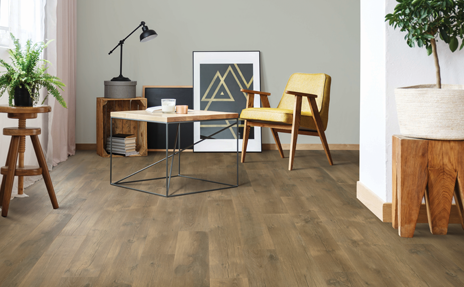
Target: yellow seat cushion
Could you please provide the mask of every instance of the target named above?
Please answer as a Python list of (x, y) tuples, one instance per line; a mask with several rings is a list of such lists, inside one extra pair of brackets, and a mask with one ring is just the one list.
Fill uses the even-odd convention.
[[(272, 108), (248, 108), (242, 110), (240, 118), (244, 120), (252, 120), (274, 122), (278, 123), (293, 124), (293, 110), (288, 109)], [(312, 117), (312, 112), (302, 112), (301, 117), (300, 126), (312, 130), (316, 130), (316, 126)]]

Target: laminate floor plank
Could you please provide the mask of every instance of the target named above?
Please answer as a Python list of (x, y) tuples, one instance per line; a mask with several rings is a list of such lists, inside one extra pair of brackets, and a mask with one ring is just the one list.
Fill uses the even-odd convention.
[(416, 267), (415, 265), (419, 263), (413, 259), (413, 261), (405, 260), (404, 255), (404, 249), (398, 246), (399, 245), (404, 246), (404, 241), (395, 246), (383, 245), (375, 245), (375, 252), (381, 257), (383, 262), (387, 267), (390, 272), (395, 272), (395, 270), (402, 270), (395, 276), (402, 286), (427, 286), (427, 284), (434, 287), (434, 281), (430, 281), (425, 279), (424, 277), (417, 273)]
[(307, 251), (290, 215), (265, 215), (265, 221), (271, 237), (274, 244), (276, 253), (281, 263), (281, 267), (286, 280), (290, 286), (316, 286), (323, 285), (324, 281), (321, 275), (317, 270), (317, 263), (311, 255)]
[(52, 243), (43, 255), (37, 262), (32, 270), (25, 277), (19, 286), (29, 287), (36, 286), (41, 286), (45, 287), (52, 286), (59, 286), (61, 279), (66, 267), (70, 262), (85, 238), (85, 236), (58, 236)]
[(63, 274), (63, 277), (99, 277), (111, 247), (121, 227), (127, 213), (121, 212), (124, 209), (116, 210), (111, 210), (105, 209), (91, 228), (82, 244)]
[(248, 274), (248, 283), (250, 287), (269, 287), (292, 286), (298, 286), (296, 285), (291, 285), (295, 283), (295, 278), (291, 278), (288, 282), (283, 270), (282, 263), (275, 250), (255, 249), (257, 250), (244, 250), (243, 253), (244, 259)]
[(248, 280), (247, 278), (233, 278), (217, 279), (213, 279), (213, 278), (209, 281), (211, 281), (211, 287), (249, 287)]
[(153, 256), (160, 253), (165, 254), (175, 254), (178, 234), (180, 226), (180, 212), (181, 210), (179, 204), (182, 198), (178, 197), (173, 200), (170, 198), (159, 198), (159, 200), (149, 228), (146, 242), (144, 252)]
[(155, 211), (158, 200), (159, 199), (144, 193), (138, 193), (134, 195), (134, 200), (132, 206), (124, 211), (126, 214), (116, 235), (103, 265), (101, 273), (96, 283), (97, 286), (109, 286), (113, 285), (126, 286), (132, 286), (135, 279), (134, 274), (138, 266), (145, 244), (152, 218)]
[(209, 267), (209, 246), (208, 233), (201, 231), (179, 231), (178, 235), (176, 251), (174, 261), (174, 274), (171, 286), (173, 287), (180, 286), (197, 286), (202, 287), (210, 286)]
[(284, 203), (289, 214), (297, 215), (302, 214), (307, 214), (312, 211), (311, 210), (311, 206), (310, 199), (303, 197), (299, 196), (301, 197), (281, 197), (281, 199)]
[(262, 214), (277, 214), (288, 213), (286, 208), (279, 195), (279, 193), (274, 186), (272, 182), (272, 174), (268, 171), (262, 170), (264, 171), (253, 171), (253, 175), (259, 180), (253, 180), (252, 185), (254, 192), (256, 195), (256, 200), (258, 204), (257, 208), (259, 208)]
[(91, 277), (62, 277), (60, 281), (56, 287), (82, 287), (82, 286), (87, 287), (98, 286), (94, 284), (97, 278)]
[[(7, 218), (0, 218), (0, 286), (167, 286), (178, 287), (189, 286), (237, 287), (266, 286), (464, 286), (464, 231), (460, 224), (449, 224), (447, 236), (430, 235), (428, 224), (417, 224), (414, 238), (401, 238), (389, 223), (383, 223), (356, 199), (356, 184), (359, 174), (359, 151), (332, 151), (335, 166), (329, 166), (324, 151), (303, 151), (296, 152), (293, 172), (287, 170), (289, 157), (281, 159), (277, 151), (266, 151), (262, 153), (248, 153), (246, 163), (239, 165), (240, 187), (171, 198), (160, 197), (110, 185), (110, 159), (100, 157), (93, 151), (81, 151), (53, 169), (50, 173), (61, 208), (53, 210), (43, 180), (39, 180), (24, 191), (31, 197), (12, 200)], [(236, 153), (183, 153), (181, 173), (210, 180), (235, 183), (236, 169)], [(164, 152), (151, 152), (147, 157), (119, 158), (113, 160), (113, 182), (164, 157)], [(212, 187), (216, 184), (176, 177), (171, 183), (171, 191), (177, 194)], [(128, 185), (158, 192), (165, 192), (165, 180), (132, 183)], [(166, 165), (162, 164), (133, 176), (130, 180), (164, 176)], [(173, 167), (173, 175), (178, 173), (177, 157)]]
[(21, 239), (17, 247), (2, 253), (0, 257), (5, 264), (0, 269), (0, 278), (1, 286), (11, 286), (20, 285), (26, 273), (27, 275), (34, 266), (43, 255), (67, 223), (71, 219), (71, 215), (67, 214), (50, 214), (27, 236)]
[(59, 196), (57, 195), (59, 206), (59, 208), (52, 211), (54, 213), (64, 213), (75, 214), (85, 202), (88, 196), (85, 192), (75, 192), (78, 190), (83, 190), (89, 192), (94, 191), (99, 183), (100, 185), (100, 180), (82, 180), (71, 188), (65, 193), (61, 193)]
[(347, 163), (343, 165), (339, 164), (327, 167), (323, 167), (322, 169), (326, 171), (337, 183), (348, 183), (355, 184), (358, 178), (359, 178), (358, 165), (354, 163)]
[(251, 188), (241, 188), (240, 191), (234, 190), (234, 205), (236, 213), (239, 219), (240, 236), (243, 249), (257, 250), (262, 249), (274, 249), (274, 245), (264, 222), (264, 219), (262, 214), (258, 212), (256, 196)]
[[(297, 151), (295, 154), (294, 165), (293, 170), (305, 170), (309, 168), (319, 168), (322, 166), (330, 166), (327, 159), (324, 151), (320, 150), (315, 150), (313, 151)], [(285, 154), (285, 159), (281, 159), (288, 164), (288, 156), (289, 155)]]
[(426, 237), (417, 238), (417, 244), (429, 244), (433, 245), (442, 256), (446, 258), (451, 262), (452, 262), (460, 268), (464, 270), (464, 260), (461, 259), (464, 258), (464, 240), (462, 240), (462, 235), (460, 235), (462, 228), (457, 224), (449, 225), (448, 236), (439, 236), (439, 238), (432, 238), (432, 240)]
[(314, 211), (310, 211), (292, 216), (293, 220), (308, 254), (312, 256), (317, 263), (316, 268), (328, 285), (345, 286), (368, 286), (367, 282), (363, 281), (361, 276), (357, 272), (353, 266), (349, 258), (323, 223)]
[(134, 273), (134, 282), (132, 286), (136, 287), (167, 286), (172, 286), (172, 282), (174, 275), (174, 254), (152, 253), (148, 251), (148, 254), (144, 251), (141, 257), (137, 268)]
[[(85, 197), (85, 202), (81, 204), (79, 210), (75, 211), (74, 215), (66, 226), (62, 231), (61, 235), (72, 236), (86, 236), (90, 231), (92, 226), (96, 223), (104, 209), (102, 208), (105, 204), (108, 199), (112, 196), (110, 192), (107, 191), (108, 183), (106, 182), (100, 182), (95, 188), (87, 193)], [(76, 194), (81, 194), (83, 193), (76, 192)]]
[(464, 271), (452, 261), (440, 252), (431, 244), (403, 244), (401, 250), (408, 255), (404, 260), (411, 266), (417, 264), (423, 264), (423, 269), (415, 271), (416, 274), (431, 286), (464, 286)]
[(343, 250), (348, 256), (358, 272), (369, 285), (378, 286), (403, 286), (402, 281), (398, 279), (398, 274), (395, 272), (391, 272), (384, 263), (383, 256), (380, 256), (377, 251), (375, 246), (347, 246), (341, 245)]
[(278, 169), (274, 169), (270, 171), (271, 175), (271, 180), (279, 196), (291, 198), (292, 197), (300, 197), (304, 195), (302, 191), (295, 181), (293, 180), (292, 176), (292, 172), (287, 170)]
[(316, 169), (312, 169), (308, 172), (308, 176), (312, 179), (300, 179), (300, 184), (305, 181), (309, 190), (305, 193), (312, 198), (317, 195), (321, 201), (325, 201), (325, 204), (321, 207), (323, 208), (329, 205), (334, 206), (330, 210), (332, 220), (334, 215), (337, 218), (345, 218), (358, 219), (363, 221), (365, 218), (361, 216), (359, 211), (365, 209), (364, 205), (356, 199), (356, 197), (348, 193), (331, 177), (321, 167)]
[(239, 221), (234, 208), (233, 200), (210, 200), (208, 203), (209, 225), (210, 229), (208, 234), (210, 255), (210, 278), (220, 279), (229, 278), (238, 278), (236, 277), (247, 278), (247, 273), (244, 264), (239, 229)]
[(181, 200), (181, 205), (179, 227), (182, 231), (209, 231), (208, 214), (208, 197), (206, 193), (200, 193), (187, 196), (183, 196)]

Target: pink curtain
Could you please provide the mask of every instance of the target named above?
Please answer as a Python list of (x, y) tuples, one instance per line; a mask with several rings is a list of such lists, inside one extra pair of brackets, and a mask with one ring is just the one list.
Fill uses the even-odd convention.
[[(54, 166), (63, 161), (67, 160), (68, 156), (75, 154), (75, 130), (76, 108), (76, 59), (77, 23), (76, 18), (77, 4), (77, 0), (59, 1), (55, 0), (56, 6), (56, 22), (51, 14), (47, 22), (47, 38), (56, 40), (50, 44), (56, 47), (50, 47), (49, 58), (56, 60), (51, 62), (56, 64), (56, 74), (63, 82), (66, 86), (61, 94), (67, 103), (68, 109), (63, 108), (54, 98), (50, 97), (47, 103), (52, 106), (52, 111), (49, 122), (49, 141), (47, 147), (47, 158), (49, 166)], [(47, 3), (54, 2), (53, 0)]]

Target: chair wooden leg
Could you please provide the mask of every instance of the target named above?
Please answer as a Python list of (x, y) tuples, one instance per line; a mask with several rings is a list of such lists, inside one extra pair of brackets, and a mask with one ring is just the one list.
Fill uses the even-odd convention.
[(55, 209), (59, 208), (59, 207), (51, 179), (46, 162), (41, 146), (38, 136), (34, 135), (31, 135), (31, 138), (33, 145), (37, 158), (39, 165), (42, 169), (42, 175), (44, 179), (50, 199), (52, 203), (53, 208)]
[(276, 143), (276, 145), (279, 151), (281, 158), (284, 158), (284, 155), (281, 144), (277, 131), (275, 129), (271, 128), (271, 131), (273, 135), (274, 139)]
[(333, 165), (333, 162), (329, 148), (325, 135), (324, 131), (321, 130), (319, 133), (320, 138), (322, 143), (328, 160), (330, 165)]
[(244, 132), (243, 136), (242, 147), (241, 162), (244, 163), (245, 161), (246, 152), (247, 146), (248, 141), (250, 132), (250, 125), (249, 125), (247, 120), (245, 120), (244, 123)]
[(7, 164), (8, 168), (8, 174), (4, 178), (2, 184), (3, 193), (2, 208), (2, 216), (5, 217), (7, 216), (9, 207), (13, 185), (18, 155), (19, 145), (19, 141), (20, 137), (16, 136), (12, 136), (10, 147), (10, 151), (8, 157), (9, 160)]
[(293, 163), (296, 149), (296, 145), (298, 136), (299, 126), (301, 118), (301, 110), (302, 98), (300, 97), (295, 97), (295, 104), (293, 116), (293, 121), (291, 135), (290, 153), (289, 160), (289, 166), (288, 168), (290, 172), (293, 168)]
[(290, 148), (289, 163), (288, 170), (290, 171), (293, 169), (294, 155), (295, 157), (297, 139), (298, 137), (298, 131), (299, 127), (298, 126), (294, 126), (292, 127), (291, 140)]
[(312, 114), (313, 114), (313, 118), (315, 122), (317, 130), (323, 146), (330, 165), (333, 165), (333, 163), (328, 144), (325, 135), (322, 124), (322, 120), (321, 120), (319, 112), (317, 108), (317, 105), (314, 98), (308, 98), (308, 100)]

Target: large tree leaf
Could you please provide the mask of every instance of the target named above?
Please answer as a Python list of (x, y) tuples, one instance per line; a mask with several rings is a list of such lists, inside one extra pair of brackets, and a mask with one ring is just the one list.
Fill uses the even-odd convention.
[(444, 29), (440, 28), (440, 30), (439, 28), (440, 34), (442, 38), (445, 42), (446, 43), (450, 43), (450, 38), (446, 31)]
[(456, 50), (458, 46), (458, 41), (456, 37), (452, 37), (454, 38), (451, 38), (449, 45), (450, 49), (452, 52), (456, 51)]

